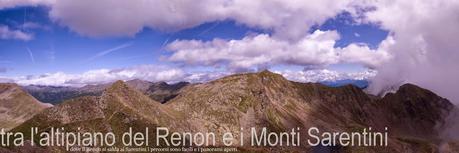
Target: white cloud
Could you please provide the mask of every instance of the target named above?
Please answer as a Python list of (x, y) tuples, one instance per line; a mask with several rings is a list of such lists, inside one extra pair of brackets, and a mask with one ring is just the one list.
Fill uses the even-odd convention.
[(307, 32), (311, 26), (319, 24), (345, 10), (352, 9), (353, 3), (351, 0), (328, 0), (316, 1), (292, 0), (288, 1), (278, 0), (249, 1), (245, 0), (205, 0), (198, 3), (191, 0), (139, 0), (123, 1), (101, 0), (96, 1), (90, 0), (27, 0), (11, 1), (7, 0), (0, 3), (0, 9), (2, 8), (25, 5), (36, 5), (41, 4), (51, 6), (50, 17), (56, 21), (83, 35), (96, 37), (105, 36), (132, 36), (143, 29), (145, 27), (169, 31), (179, 30), (193, 27), (208, 22), (226, 20), (233, 20), (239, 23), (252, 27), (275, 31), (274, 35), (279, 38), (295, 40), (303, 37)]
[(232, 73), (225, 71), (206, 71), (202, 72), (194, 72), (190, 73), (182, 80), (180, 81), (195, 82), (205, 82), (218, 79), (228, 75), (231, 75)]
[(443, 0), (433, 1), (427, 0), (405, 1), (401, 1), (387, 0), (369, 4), (375, 9), (364, 14), (366, 17), (364, 21), (378, 23), (384, 28), (391, 31), (392, 37), (388, 37), (394, 42), (386, 46), (386, 50), (394, 57), (385, 63), (378, 70), (378, 74), (370, 87), (375, 94), (393, 85), (397, 85), (401, 82), (411, 82), (434, 91), (440, 95), (448, 98), (457, 104), (459, 101), (459, 96), (457, 93), (459, 70), (457, 66), (459, 65), (459, 42), (458, 44), (459, 28), (459, 1), (455, 0)]
[(8, 27), (9, 26), (4, 25), (0, 25), (0, 39), (13, 39), (27, 41), (33, 39), (33, 36), (30, 34), (23, 32), (19, 30), (13, 30)]
[(28, 85), (32, 84), (39, 85), (64, 86), (83, 86), (89, 84), (96, 84), (112, 82), (118, 80), (126, 80), (139, 79), (146, 80), (154, 82), (161, 81), (179, 81), (185, 77), (185, 72), (180, 69), (163, 66), (145, 65), (136, 66), (127, 68), (117, 69), (109, 70), (111, 69), (104, 69), (92, 70), (85, 72), (81, 74), (67, 74), (62, 72), (50, 73), (42, 75), (34, 76), (26, 76), (11, 78), (15, 82), (22, 85)]
[(391, 59), (392, 55), (391, 54), (387, 52), (387, 46), (392, 44), (393, 42), (394, 44), (393, 38), (389, 37), (380, 44), (376, 50), (370, 49), (367, 45), (363, 44), (351, 44), (341, 49), (339, 56), (341, 62), (348, 63), (355, 63), (360, 64), (366, 67), (375, 69), (381, 67), (383, 63)]
[(333, 81), (350, 79), (355, 80), (366, 80), (371, 78), (375, 76), (377, 72), (373, 70), (367, 70), (362, 72), (358, 72), (348, 73), (334, 71), (326, 69), (315, 69), (317, 70), (312, 70), (294, 71), (290, 70), (274, 71), (284, 76), (286, 78), (290, 80), (301, 82), (314, 82)]
[[(313, 65), (324, 65), (343, 62), (358, 63), (378, 70), (378, 74), (370, 87), (374, 92), (378, 92), (389, 86), (402, 82), (412, 82), (432, 90), (455, 101), (459, 101), (459, 97), (455, 90), (459, 85), (457, 79), (459, 75), (459, 55), (457, 39), (459, 35), (459, 0), (417, 0), (413, 1), (393, 0), (370, 1), (350, 0), (331, 0), (315, 1), (293, 0), (289, 1), (277, 0), (252, 1), (242, 0), (205, 0), (198, 3), (194, 1), (172, 0), (134, 0), (130, 1), (88, 0), (61, 0), (57, 1), (39, 0), (2, 0), (0, 4), (0, 9), (28, 5), (48, 5), (51, 11), (49, 16), (57, 22), (82, 35), (97, 37), (106, 36), (133, 36), (145, 27), (169, 31), (174, 31), (193, 27), (208, 22), (226, 20), (233, 20), (241, 24), (274, 32), (272, 35), (261, 34), (256, 36), (248, 36), (240, 40), (215, 40), (206, 42), (191, 40), (176, 41), (168, 46), (173, 53), (169, 60), (199, 65), (216, 66), (225, 66), (231, 69), (243, 69), (251, 67), (268, 67), (273, 64), (288, 64), (308, 66)], [(336, 41), (338, 37), (333, 37), (333, 32), (323, 32), (330, 35), (322, 40), (313, 38), (306, 33), (312, 25), (321, 24), (326, 20), (335, 16), (343, 11), (349, 11), (363, 22), (377, 23), (383, 28), (389, 30), (391, 35), (376, 51), (364, 46), (355, 44), (342, 48), (334, 48), (332, 44)], [(0, 39), (11, 39), (30, 40), (32, 36), (17, 30), (11, 30), (7, 27), (0, 25)]]
[(318, 31), (308, 35), (309, 27), (320, 24), (344, 11), (353, 11), (357, 3), (352, 0), (337, 1), (333, 0), (313, 1), (295, 0), (291, 1), (273, 0), (257, 1), (235, 0), (208, 0), (198, 3), (193, 1), (173, 0), (162, 0), (152, 1), (144, 0), (122, 1), (112, 1), (106, 0), (92, 1), (88, 0), (70, 1), (63, 1), (42, 2), (50, 6), (50, 17), (55, 21), (82, 35), (97, 37), (110, 36), (133, 36), (145, 27), (168, 31), (174, 31), (193, 27), (208, 22), (226, 20), (232, 20), (240, 24), (273, 32), (272, 36), (264, 33), (254, 36), (247, 36), (241, 40), (226, 40), (216, 39), (206, 42), (194, 40), (182, 40), (171, 43), (166, 47), (174, 53), (168, 60), (180, 63), (228, 68), (231, 72), (257, 68), (267, 68), (276, 64), (295, 65), (321, 67), (325, 65), (340, 63), (358, 63), (373, 68), (378, 66), (381, 62), (389, 57), (386, 53), (369, 49), (367, 46), (354, 44), (344, 48), (334, 48), (334, 44), (339, 38), (337, 31)]
[[(199, 71), (187, 72), (179, 68), (166, 66), (144, 65), (130, 67), (119, 69), (102, 69), (92, 70), (79, 74), (70, 74), (62, 72), (50, 73), (39, 75), (34, 75), (15, 77), (4, 77), (0, 76), (0, 83), (7, 82), (13, 82), (22, 85), (36, 85), (59, 86), (72, 86), (79, 87), (90, 84), (100, 84), (113, 82), (119, 80), (127, 81), (128, 80), (139, 79), (154, 82), (164, 81), (167, 82), (177, 82), (181, 81), (194, 82), (205, 82), (215, 80), (235, 73), (224, 71)], [(350, 73), (338, 72), (325, 69), (321, 69), (297, 71), (286, 69), (287, 70), (273, 71), (282, 75), (288, 79), (293, 81), (304, 82), (311, 82), (332, 81), (348, 79), (361, 80), (367, 80), (377, 73), (373, 70), (369, 70), (361, 72)]]
[(1, 0), (0, 3), (0, 9), (11, 8), (19, 6), (29, 6), (46, 5), (50, 5), (54, 3), (56, 1), (54, 0)]
[(175, 41), (169, 44), (166, 49), (174, 53), (166, 59), (171, 61), (185, 63), (189, 65), (198, 65), (220, 67), (225, 67), (231, 70), (250, 69), (254, 67), (265, 68), (278, 64), (306, 66), (315, 65), (326, 65), (340, 63), (358, 63), (373, 68), (378, 66), (381, 62), (391, 57), (383, 50), (371, 50), (368, 46), (364, 45), (352, 44), (344, 48), (334, 47), (335, 43), (339, 38), (337, 31), (322, 31), (318, 30), (313, 33), (304, 37), (298, 41), (292, 42), (285, 40), (272, 37), (266, 34), (261, 34), (254, 36), (247, 36), (240, 40), (229, 40), (215, 39), (211, 41), (187, 40), (181, 40)]

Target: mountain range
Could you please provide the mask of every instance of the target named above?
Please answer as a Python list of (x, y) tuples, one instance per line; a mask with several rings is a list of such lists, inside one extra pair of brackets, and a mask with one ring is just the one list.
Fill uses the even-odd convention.
[[(0, 106), (9, 105), (1, 110), (18, 108), (14, 112), (28, 117), (17, 120), (12, 117), (3, 118), (17, 121), (7, 126), (13, 131), (29, 132), (31, 127), (47, 130), (52, 127), (63, 127), (71, 131), (87, 131), (112, 132), (119, 136), (130, 127), (140, 132), (146, 127), (151, 127), (152, 131), (157, 127), (168, 127), (171, 131), (180, 132), (202, 132), (211, 131), (220, 137), (224, 132), (243, 133), (249, 136), (248, 130), (240, 130), (255, 127), (267, 127), (269, 131), (278, 132), (284, 131), (301, 126), (303, 131), (310, 127), (317, 127), (326, 131), (354, 131), (367, 127), (371, 127), (375, 130), (382, 130), (386, 127), (390, 128), (388, 147), (341, 147), (334, 151), (341, 152), (436, 152), (442, 151), (459, 152), (459, 141), (442, 139), (440, 134), (446, 123), (446, 119), (456, 107), (448, 100), (439, 96), (432, 92), (412, 84), (404, 84), (394, 93), (389, 93), (382, 97), (374, 96), (366, 93), (360, 88), (353, 85), (346, 85), (338, 87), (332, 87), (317, 83), (300, 83), (287, 80), (281, 75), (266, 71), (256, 73), (235, 74), (205, 83), (196, 84), (180, 83), (170, 85), (164, 82), (156, 83), (151, 83), (140, 80), (134, 80), (125, 82), (119, 81), (109, 84), (83, 87), (85, 91), (68, 88), (64, 90), (80, 91), (55, 101), (62, 101), (52, 107), (40, 103), (27, 93), (24, 90), (37, 95), (48, 95), (52, 90), (45, 87), (24, 87), (23, 91), (17, 85), (9, 84), (0, 85), (14, 87), (14, 93), (21, 93), (22, 97), (31, 99), (22, 104), (20, 98), (2, 95), (11, 95), (12, 90), (0, 90), (1, 98), (7, 97), (9, 103), (2, 102)], [(300, 147), (239, 147), (240, 151), (269, 152), (313, 152), (315, 148), (307, 146)], [(3, 152), (26, 152), (31, 149), (37, 152), (63, 151), (64, 148), (48, 147), (18, 147), (0, 149)], [(235, 135), (235, 143), (239, 143), (240, 135)], [(23, 106), (36, 106), (33, 110)], [(217, 139), (218, 146), (223, 144)], [(151, 134), (151, 140), (156, 135)], [(250, 143), (250, 139), (243, 142)], [(41, 96), (45, 99), (50, 96)]]
[[(66, 100), (78, 97), (85, 96), (100, 96), (106, 88), (110, 87), (114, 83), (106, 83), (104, 84), (87, 85), (82, 87), (58, 86), (48, 86), (34, 85), (22, 86), (23, 89), (31, 95), (40, 101), (52, 104), (57, 104)], [(147, 95), (151, 98), (162, 103), (176, 96), (178, 92), (181, 88), (190, 84), (191, 83), (185, 82), (180, 82), (172, 84), (169, 84), (165, 82), (154, 82), (156, 83), (142, 80), (136, 79), (132, 80), (126, 81), (126, 84), (135, 89), (138, 90)]]

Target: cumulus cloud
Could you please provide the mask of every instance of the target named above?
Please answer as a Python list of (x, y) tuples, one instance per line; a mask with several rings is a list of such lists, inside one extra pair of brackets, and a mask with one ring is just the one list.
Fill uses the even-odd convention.
[(8, 26), (4, 25), (0, 25), (0, 39), (13, 39), (27, 41), (33, 39), (33, 35), (23, 32), (24, 31), (10, 29)]
[(165, 0), (151, 1), (145, 0), (123, 1), (113, 1), (103, 0), (97, 1), (83, 0), (77, 1), (64, 0), (60, 1), (44, 1), (40, 3), (50, 5), (50, 18), (64, 26), (68, 26), (72, 30), (83, 35), (95, 37), (112, 36), (133, 36), (145, 27), (167, 31), (175, 31), (193, 27), (207, 22), (227, 20), (232, 20), (240, 24), (273, 32), (270, 34), (261, 34), (254, 36), (247, 36), (240, 40), (226, 40), (216, 39), (206, 42), (195, 40), (182, 40), (173, 42), (166, 47), (174, 54), (166, 59), (171, 61), (188, 64), (221, 67), (225, 67), (232, 71), (244, 71), (255, 68), (264, 69), (276, 64), (297, 65), (308, 67), (322, 67), (326, 65), (340, 63), (359, 63), (371, 68), (376, 67), (390, 56), (386, 52), (373, 50), (365, 45), (352, 44), (344, 48), (334, 48), (334, 44), (339, 38), (337, 31), (316, 31), (310, 35), (308, 32), (311, 26), (320, 24), (342, 12), (347, 11), (354, 12), (357, 2), (350, 0), (341, 1), (329, 0), (309, 2), (296, 0), (290, 1), (273, 0), (259, 1), (233, 0), (208, 0), (198, 3), (192, 1), (174, 0)]
[(174, 31), (193, 27), (208, 22), (226, 20), (232, 20), (250, 27), (273, 31), (275, 36), (280, 38), (293, 40), (301, 38), (305, 35), (311, 26), (322, 23), (329, 18), (333, 17), (339, 13), (352, 8), (353, 4), (351, 0), (336, 1), (332, 0), (313, 1), (295, 0), (288, 1), (276, 0), (251, 1), (243, 0), (205, 0), (198, 3), (194, 1), (174, 0), (140, 0), (122, 1), (100, 0), (96, 1), (90, 0), (61, 0), (57, 1), (49, 0), (27, 0), (11, 1), (7, 0), (0, 3), (0, 8), (24, 5), (35, 5), (42, 4), (47, 5), (51, 8), (50, 17), (61, 24), (83, 35), (96, 37), (107, 36), (132, 36), (146, 27), (168, 31)]
[(181, 62), (190, 65), (195, 65), (221, 67), (225, 67), (231, 70), (245, 70), (255, 67), (263, 69), (277, 64), (305, 66), (318, 65), (326, 65), (340, 63), (358, 63), (373, 68), (379, 65), (381, 62), (390, 58), (389, 54), (383, 50), (371, 50), (368, 46), (361, 44), (352, 44), (343, 48), (335, 47), (335, 43), (339, 38), (339, 34), (335, 31), (324, 31), (316, 30), (313, 34), (307, 35), (298, 41), (293, 42), (286, 40), (273, 37), (267, 34), (261, 34), (254, 36), (247, 36), (240, 40), (229, 40), (215, 39), (211, 41), (189, 40), (178, 40), (169, 44), (166, 49), (174, 53), (166, 59), (175, 62)]
[(457, 93), (459, 70), (457, 67), (459, 64), (459, 43), (457, 43), (459, 32), (459, 1), (451, 0), (447, 0), (431, 1), (427, 0), (409, 1), (397, 1), (391, 0), (387, 1), (378, 1), (369, 5), (375, 9), (365, 13), (365, 22), (379, 23), (381, 27), (391, 31), (391, 36), (387, 39), (393, 39), (391, 44), (386, 46), (386, 49), (394, 58), (383, 63), (384, 66), (378, 69), (378, 73), (370, 87), (374, 93), (378, 93), (392, 86), (405, 82), (411, 82), (434, 91), (440, 95), (448, 98), (457, 104), (459, 101), (459, 96)]

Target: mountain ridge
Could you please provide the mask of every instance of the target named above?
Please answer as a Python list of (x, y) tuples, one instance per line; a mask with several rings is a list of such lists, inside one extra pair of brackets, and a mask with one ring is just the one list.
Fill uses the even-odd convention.
[(37, 100), (26, 92), (21, 89), (17, 84), (11, 83), (2, 83), (0, 86), (0, 128), (4, 128), (4, 129), (8, 130), (20, 124), (24, 121), (30, 119), (34, 115), (38, 113), (47, 108), (52, 107), (52, 105), (43, 103)]
[[(235, 143), (239, 142), (239, 132), (245, 133), (249, 130), (241, 131), (241, 127), (245, 129), (267, 127), (269, 131), (285, 131), (292, 128), (301, 127), (305, 130), (309, 127), (317, 127), (326, 131), (354, 131), (363, 127), (372, 127), (376, 130), (381, 130), (387, 125), (391, 130), (389, 147), (382, 147), (368, 148), (367, 152), (430, 152), (438, 150), (438, 131), (449, 112), (454, 106), (447, 100), (425, 89), (409, 84), (403, 86), (395, 93), (380, 97), (369, 95), (356, 86), (350, 85), (339, 87), (330, 87), (317, 83), (302, 83), (290, 81), (280, 75), (267, 71), (256, 73), (250, 73), (230, 75), (207, 83), (188, 85), (180, 89), (180, 94), (163, 104), (150, 98), (141, 91), (134, 89), (122, 81), (115, 82), (99, 96), (82, 97), (64, 102), (44, 111), (13, 130), (24, 131), (33, 126), (45, 128), (51, 126), (88, 126), (93, 130), (121, 132), (129, 126), (133, 126), (138, 130), (147, 126), (152, 127), (165, 126), (176, 132), (184, 132), (188, 131), (199, 132), (211, 131), (221, 136), (224, 132), (235, 132)], [(277, 152), (307, 150), (313, 149), (307, 146), (303, 148), (276, 147), (272, 148), (240, 148), (244, 150), (263, 150), (267, 149)], [(361, 149), (357, 147), (344, 147), (342, 151), (353, 152)], [(88, 107), (90, 113), (82, 114), (79, 109)], [(61, 113), (54, 111), (64, 108), (69, 109)], [(422, 138), (419, 133), (429, 135)], [(415, 127), (422, 127), (417, 133)], [(58, 118), (70, 120), (55, 120)], [(221, 141), (216, 143), (221, 146)]]

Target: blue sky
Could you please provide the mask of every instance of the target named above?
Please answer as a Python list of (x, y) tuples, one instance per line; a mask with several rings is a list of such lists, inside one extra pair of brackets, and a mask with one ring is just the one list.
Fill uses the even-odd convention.
[[(24, 7), (2, 10), (0, 12), (0, 24), (8, 26), (15, 29), (23, 29), (21, 26), (25, 23), (29, 22), (37, 24), (43, 27), (23, 30), (33, 34), (34, 38), (28, 41), (20, 40), (0, 40), (0, 54), (1, 66), (9, 69), (3, 75), (11, 76), (18, 75), (34, 75), (59, 71), (70, 73), (81, 73), (92, 69), (107, 68), (117, 68), (143, 64), (155, 64), (160, 63), (159, 57), (169, 53), (161, 49), (168, 43), (178, 39), (190, 39), (209, 40), (214, 38), (231, 39), (239, 39), (248, 33), (255, 33), (261, 31), (256, 29), (251, 29), (244, 26), (236, 24), (232, 21), (222, 21), (202, 24), (196, 27), (175, 32), (164, 32), (148, 28), (144, 28), (141, 32), (132, 37), (94, 38), (83, 36), (55, 23), (48, 18), (47, 7)], [(92, 59), (98, 53), (122, 46), (125, 44), (129, 44), (124, 47), (99, 57)], [(32, 60), (26, 48), (31, 50), (34, 60)]]
[(267, 68), (291, 80), (305, 82), (331, 81), (342, 79), (370, 79), (369, 92), (377, 94), (406, 82), (414, 83), (459, 102), (455, 89), (459, 86), (457, 65), (459, 61), (457, 37), (459, 30), (458, 14), (459, 2), (455, 0), (429, 1), (391, 1), (331, 0), (311, 1), (259, 0), (248, 1), (242, 0), (203, 0), (198, 3), (191, 0), (120, 1), (64, 0), (21, 0), (19, 1), (0, 1), (0, 82), (14, 82), (19, 84), (64, 85), (85, 85), (117, 80), (142, 79), (153, 81), (206, 81), (234, 73), (255, 71)]
[[(46, 6), (21, 6), (0, 10), (0, 25), (8, 27), (10, 31), (20, 31), (32, 36), (31, 40), (11, 39), (0, 39), (0, 66), (3, 71), (0, 76), (9, 77), (34, 76), (60, 72), (68, 74), (80, 74), (91, 70), (106, 69), (116, 69), (144, 65), (158, 65), (174, 67), (179, 67), (184, 71), (188, 73), (204, 71), (228, 71), (220, 66), (198, 65), (189, 65), (185, 62), (181, 63), (164, 60), (164, 57), (170, 56), (175, 53), (166, 49), (169, 44), (177, 40), (200, 40), (204, 42), (216, 39), (231, 40), (239, 40), (245, 37), (263, 34), (275, 35), (275, 30), (251, 26), (229, 19), (201, 23), (193, 27), (170, 31), (159, 30), (149, 27), (144, 27), (134, 35), (128, 36), (94, 37), (79, 33), (69, 27), (49, 17), (50, 8)], [(380, 29), (378, 25), (357, 23), (348, 12), (342, 12), (327, 20), (323, 23), (312, 25), (310, 29), (303, 32), (311, 34), (317, 30), (325, 31), (330, 30), (337, 31), (339, 38), (335, 43), (334, 47), (345, 47), (353, 43), (366, 45), (375, 50), (383, 39), (387, 38), (388, 32)], [(366, 71), (367, 67), (360, 64), (350, 63), (332, 63), (320, 68), (346, 73)], [(285, 64), (270, 64), (269, 69), (274, 70), (303, 70), (305, 65)]]

